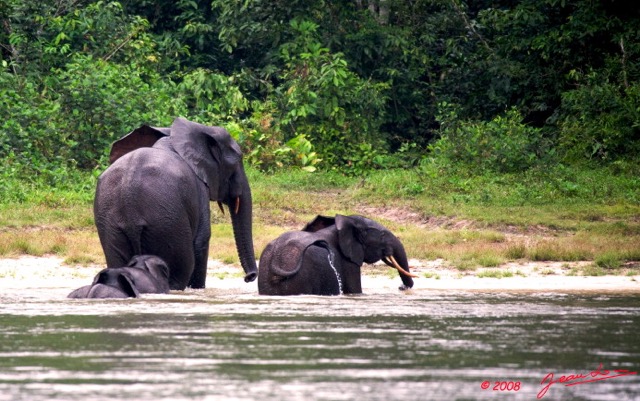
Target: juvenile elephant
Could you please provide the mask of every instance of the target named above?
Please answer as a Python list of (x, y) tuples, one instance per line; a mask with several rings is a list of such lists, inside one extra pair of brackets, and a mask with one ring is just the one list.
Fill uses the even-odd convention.
[(68, 295), (68, 298), (121, 298), (138, 297), (144, 293), (169, 293), (169, 269), (167, 265), (161, 258), (151, 255), (140, 255), (134, 257), (126, 266), (115, 268), (107, 268), (100, 271), (95, 277), (92, 284), (76, 289)]
[(361, 282), (361, 267), (363, 263), (374, 263), (381, 260), (399, 271), (403, 285), (400, 289), (412, 288), (414, 275), (410, 273), (406, 253), (400, 240), (387, 229), (378, 223), (362, 216), (349, 216), (337, 215), (333, 217), (318, 216), (300, 231), (287, 232), (268, 244), (261, 255), (258, 282), (259, 293), (263, 295), (294, 295), (303, 294), (326, 295), (353, 294), (362, 293)]
[(108, 268), (123, 266), (135, 255), (146, 254), (158, 255), (169, 265), (169, 284), (171, 289), (182, 290), (186, 287), (205, 288), (209, 243), (211, 234), (209, 201), (217, 201), (221, 211), (223, 202), (229, 207), (236, 245), (247, 283), (256, 279), (257, 273), (252, 237), (252, 200), (249, 184), (243, 167), (241, 149), (224, 128), (206, 126), (177, 117), (170, 128), (157, 128), (142, 126), (114, 143), (110, 155), (111, 166), (99, 176), (94, 203), (94, 216), (101, 244), (105, 254)]

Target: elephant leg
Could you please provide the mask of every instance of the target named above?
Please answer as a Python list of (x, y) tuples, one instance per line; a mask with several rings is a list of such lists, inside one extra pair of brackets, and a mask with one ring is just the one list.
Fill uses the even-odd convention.
[(150, 229), (143, 231), (142, 240), (142, 253), (152, 255), (158, 256), (166, 262), (169, 269), (169, 285), (171, 290), (184, 290), (189, 282), (194, 269), (195, 259), (193, 252), (192, 237), (191, 231), (188, 225), (181, 226), (175, 222), (169, 222), (167, 228), (171, 227), (171, 231), (155, 229)]
[(208, 240), (203, 244), (196, 244), (194, 251), (195, 251), (194, 269), (190, 279), (189, 287), (197, 289), (205, 288), (208, 258), (208, 250), (209, 246)]
[(167, 263), (170, 269), (169, 284), (171, 290), (184, 290), (187, 286), (194, 269), (195, 259), (191, 245), (185, 241), (177, 248), (179, 249), (172, 250), (166, 255), (159, 254)]
[(197, 289), (205, 288), (207, 270), (209, 246), (211, 234), (210, 212), (208, 199), (205, 198), (201, 201), (206, 205), (199, 219), (195, 237), (193, 242), (194, 264), (194, 269), (189, 282), (189, 287)]
[(127, 235), (121, 230), (115, 227), (107, 227), (109, 228), (98, 229), (99, 237), (106, 259), (107, 267), (114, 268), (125, 266), (134, 255), (134, 250)]

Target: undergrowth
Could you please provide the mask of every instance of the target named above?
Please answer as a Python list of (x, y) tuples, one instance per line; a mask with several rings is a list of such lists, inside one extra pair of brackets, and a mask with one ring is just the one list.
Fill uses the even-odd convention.
[[(247, 174), (251, 183), (254, 202), (254, 240), (257, 258), (267, 243), (285, 231), (298, 229), (319, 214), (364, 214), (384, 224), (401, 238), (411, 258), (426, 260), (443, 259), (459, 269), (493, 268), (510, 261), (593, 261), (596, 267), (613, 272), (626, 263), (640, 261), (640, 182), (634, 168), (618, 169), (611, 167), (559, 167), (516, 174), (473, 175), (465, 171), (452, 172), (427, 164), (414, 169), (378, 170), (359, 177), (348, 176), (334, 170), (311, 173), (298, 169), (266, 173), (247, 167)], [(47, 174), (26, 177), (3, 170), (0, 185), (0, 256), (57, 254), (71, 263), (104, 263), (93, 221), (92, 206), (97, 174), (70, 169), (58, 172), (58, 177)], [(212, 235), (210, 257), (231, 264), (238, 264), (228, 213), (222, 215), (212, 203)]]

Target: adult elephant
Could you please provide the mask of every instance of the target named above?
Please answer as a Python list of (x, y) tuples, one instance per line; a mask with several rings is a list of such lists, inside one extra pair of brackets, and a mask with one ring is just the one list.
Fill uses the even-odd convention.
[(376, 222), (362, 216), (349, 216), (337, 215), (333, 217), (318, 216), (300, 231), (287, 232), (268, 244), (261, 255), (258, 282), (259, 293), (263, 295), (296, 295), (303, 294), (326, 295), (353, 294), (362, 293), (361, 278), (361, 267), (363, 263), (374, 263), (381, 260), (399, 271), (402, 282), (401, 290), (413, 287), (413, 282), (405, 250), (399, 239), (383, 226)]
[(114, 267), (101, 270), (95, 277), (91, 285), (84, 286), (75, 290), (68, 295), (68, 298), (127, 298), (131, 297), (135, 298), (140, 297), (140, 294), (159, 293), (169, 293), (169, 269), (166, 263), (159, 257), (152, 255), (136, 255), (125, 267)]
[(209, 201), (217, 201), (222, 210), (222, 203), (228, 206), (231, 217), (236, 245), (247, 283), (256, 279), (257, 273), (252, 237), (252, 200), (239, 146), (223, 128), (206, 126), (178, 117), (169, 128), (155, 128), (144, 125), (112, 144), (110, 158), (111, 165), (99, 176), (94, 203), (94, 217), (108, 267), (124, 266), (134, 255), (148, 254), (160, 256), (168, 264), (170, 271), (169, 282), (171, 289), (182, 290), (186, 287), (205, 288), (209, 242), (211, 234)]

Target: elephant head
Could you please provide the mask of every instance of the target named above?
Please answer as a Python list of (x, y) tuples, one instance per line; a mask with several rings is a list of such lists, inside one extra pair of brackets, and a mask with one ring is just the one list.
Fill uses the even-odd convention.
[(252, 197), (247, 177), (244, 170), (241, 150), (239, 146), (226, 130), (220, 127), (207, 126), (180, 118), (176, 118), (170, 128), (156, 128), (144, 125), (114, 143), (111, 150), (110, 161), (112, 163), (125, 154), (141, 147), (158, 147), (177, 153), (190, 168), (200, 181), (206, 185), (209, 199), (216, 202), (223, 212), (222, 204), (226, 204), (230, 212), (237, 249), (241, 264), (246, 274), (245, 282), (253, 281), (257, 277), (257, 272), (252, 237)]
[(403, 283), (402, 290), (412, 287), (414, 275), (410, 273), (406, 253), (400, 240), (383, 226), (362, 216), (348, 216), (338, 215), (334, 217), (318, 216), (304, 227), (302, 231), (292, 231), (284, 233), (269, 243), (262, 252), (258, 280), (258, 290), (261, 295), (298, 295), (303, 294), (326, 295), (353, 294), (362, 293), (361, 276), (361, 267), (363, 263), (374, 263), (381, 260), (399, 271)]
[(170, 289), (168, 284), (169, 278), (169, 267), (163, 259), (154, 255), (138, 255), (133, 257), (129, 263), (122, 269), (129, 274), (140, 293), (168, 293)]
[(304, 227), (302, 231), (315, 232), (333, 226), (337, 232), (337, 243), (340, 253), (349, 261), (358, 266), (364, 263), (374, 263), (382, 260), (385, 264), (398, 270), (403, 284), (402, 289), (412, 288), (414, 283), (412, 277), (416, 277), (410, 270), (406, 253), (403, 244), (393, 233), (379, 223), (365, 217), (357, 215), (348, 216), (338, 215), (334, 217), (318, 216)]
[(72, 292), (67, 296), (71, 298), (137, 298), (143, 293), (169, 293), (169, 269), (167, 265), (161, 258), (151, 255), (140, 255), (134, 257), (126, 266), (118, 268), (106, 268), (97, 273), (91, 285), (84, 286)]

